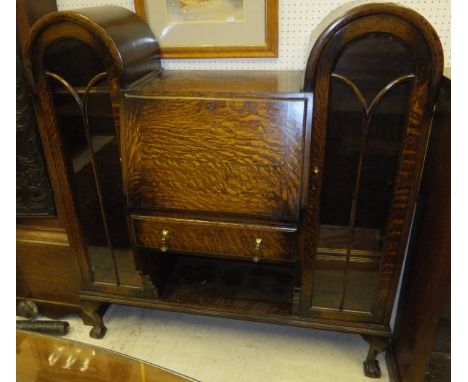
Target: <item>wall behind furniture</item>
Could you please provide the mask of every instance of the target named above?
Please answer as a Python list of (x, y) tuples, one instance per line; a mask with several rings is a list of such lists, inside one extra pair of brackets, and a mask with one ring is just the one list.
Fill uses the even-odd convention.
[[(338, 7), (350, 2), (349, 0), (279, 0), (279, 57), (272, 59), (193, 59), (163, 60), (163, 67), (167, 69), (215, 69), (232, 70), (236, 69), (253, 70), (280, 70), (293, 69), (300, 70), (304, 69), (308, 54), (309, 38), (312, 30), (332, 11)], [(426, 18), (436, 30), (443, 44), (446, 68), (451, 66), (451, 47), (450, 43), (451, 13), (450, 0), (404, 0), (394, 2), (414, 9)], [(133, 0), (57, 0), (58, 10), (104, 5), (119, 5), (134, 11), (134, 5)]]

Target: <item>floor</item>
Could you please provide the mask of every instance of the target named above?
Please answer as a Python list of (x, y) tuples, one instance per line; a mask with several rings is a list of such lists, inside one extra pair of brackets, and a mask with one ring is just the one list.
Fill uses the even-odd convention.
[[(105, 322), (109, 331), (101, 341), (88, 337), (89, 327), (83, 325), (78, 316), (71, 315), (65, 318), (70, 324), (70, 330), (67, 338), (95, 345), (138, 358), (205, 382), (242, 382), (309, 381), (320, 382), (325, 381), (342, 382), (372, 381), (363, 375), (362, 362), (369, 348), (361, 337), (357, 335), (234, 320), (199, 316), (115, 305), (111, 305), (105, 316)], [(380, 354), (379, 359), (382, 370), (381, 382), (389, 381), (384, 356)]]

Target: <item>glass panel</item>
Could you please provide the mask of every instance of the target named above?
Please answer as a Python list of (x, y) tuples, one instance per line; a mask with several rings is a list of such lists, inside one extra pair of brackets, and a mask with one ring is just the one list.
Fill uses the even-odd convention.
[(105, 228), (100, 209), (99, 199), (91, 164), (91, 156), (89, 151), (80, 113), (79, 108), (72, 96), (68, 94), (54, 94), (54, 101), (65, 153), (71, 178), (73, 192), (81, 229), (88, 250), (88, 254), (96, 281), (111, 283), (116, 283), (111, 253), (108, 247)]
[[(135, 269), (125, 214), (119, 149), (115, 133), (112, 105), (105, 78), (97, 83), (88, 95), (88, 117), (92, 148), (97, 176), (93, 169), (92, 157), (90, 152), (79, 105), (65, 86), (55, 79), (50, 78), (49, 83), (52, 90), (62, 141), (72, 180), (72, 186), (79, 219), (95, 280), (101, 282), (133, 286), (141, 286), (140, 278)], [(85, 44), (69, 40), (63, 40), (50, 47), (46, 55), (45, 62), (47, 70), (61, 76), (78, 94), (83, 102), (84, 89), (95, 75), (105, 70), (95, 52)]]
[(338, 59), (334, 69), (334, 73), (344, 76), (353, 81), (366, 100), (367, 105), (370, 105), (375, 96), (390, 82), (399, 77), (404, 75), (413, 73), (413, 59), (411, 54), (403, 43), (393, 36), (381, 33), (368, 34), (363, 38), (348, 45)]
[[(321, 200), (320, 219), (322, 225), (347, 227), (349, 223), (353, 192), (359, 155), (361, 130), (363, 118), (362, 110), (357, 99), (350, 88), (341, 82), (335, 80), (330, 83), (330, 104), (328, 120), (327, 135)], [(344, 233), (346, 238), (346, 227)]]
[(330, 257), (326, 260), (317, 260), (314, 281), (314, 293), (313, 306), (318, 308), (333, 309), (339, 309), (340, 305), (344, 279), (343, 278), (346, 260), (347, 259), (343, 256)]
[[(340, 249), (342, 250), (341, 254), (346, 254), (347, 245), (349, 238), (349, 226), (338, 226), (322, 225), (320, 228), (320, 233), (319, 250), (330, 252), (330, 250), (335, 250), (335, 252)], [(354, 229), (353, 240), (351, 248), (351, 253), (357, 252), (358, 253), (365, 251), (374, 253), (381, 250), (381, 238), (380, 231), (372, 228), (367, 228), (355, 227)]]
[[(77, 40), (64, 39), (51, 44), (47, 49), (44, 59), (44, 67), (47, 71), (55, 73), (66, 79), (68, 83), (74, 87), (86, 87), (90, 79), (97, 74), (105, 71), (105, 68), (96, 52), (87, 45)], [(50, 87), (58, 89), (64, 89), (56, 82), (50, 82)]]
[(370, 312), (371, 310), (378, 281), (379, 271), (379, 259), (351, 258), (349, 264), (346, 288), (343, 309), (346, 310), (364, 312)]
[(136, 271), (133, 253), (130, 248), (122, 248), (118, 247), (114, 249), (114, 254), (116, 261), (118, 272), (119, 272), (120, 282), (122, 286), (142, 287), (142, 280), (138, 272)]
[[(405, 120), (408, 107), (409, 92), (411, 83), (405, 82), (388, 91), (371, 115), (372, 119), (369, 128), (366, 154), (363, 162), (361, 179), (357, 205), (355, 226), (374, 230), (376, 239), (384, 237), (387, 223), (401, 147)], [(383, 240), (379, 240), (379, 251)]]
[(109, 235), (121, 285), (141, 286), (141, 279), (135, 269), (126, 219), (121, 171), (119, 147), (116, 139), (111, 99), (109, 94), (98, 92), (89, 94), (88, 105), (89, 126), (91, 131), (93, 151), (100, 182), (103, 198), (103, 204)]
[(312, 306), (366, 312), (371, 310), (378, 278), (379, 266), (403, 136), (411, 83), (405, 76), (413, 74), (412, 57), (405, 45), (392, 36), (376, 33), (367, 35), (347, 46), (338, 58), (330, 82), (328, 121), (321, 201), (319, 245), (318, 252), (319, 260), (327, 257), (328, 261), (317, 261)]

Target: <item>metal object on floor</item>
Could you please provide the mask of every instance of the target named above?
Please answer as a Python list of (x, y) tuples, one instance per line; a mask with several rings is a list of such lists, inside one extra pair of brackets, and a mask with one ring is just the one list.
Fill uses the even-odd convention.
[(69, 327), (69, 323), (65, 321), (33, 320), (35, 321), (23, 320), (16, 320), (16, 329), (21, 330), (31, 331), (38, 332), (46, 334), (63, 336), (62, 335), (67, 335)]
[(21, 300), (17, 305), (16, 311), (16, 315), (30, 319), (36, 318), (39, 314), (39, 310), (38, 306), (34, 301), (30, 300)]

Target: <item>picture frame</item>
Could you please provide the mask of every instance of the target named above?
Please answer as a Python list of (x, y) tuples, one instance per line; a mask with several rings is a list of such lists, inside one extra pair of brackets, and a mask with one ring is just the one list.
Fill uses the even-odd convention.
[(278, 0), (134, 0), (136, 14), (146, 21), (158, 39), (161, 49), (161, 57), (165, 59), (194, 58), (269, 58), (278, 57)]

